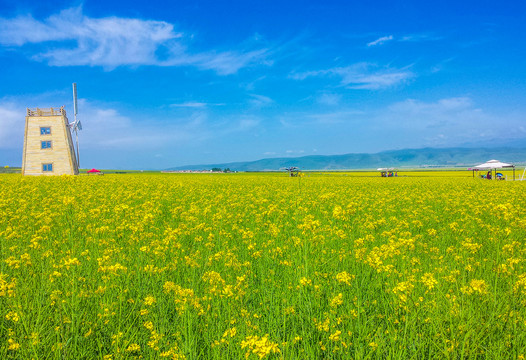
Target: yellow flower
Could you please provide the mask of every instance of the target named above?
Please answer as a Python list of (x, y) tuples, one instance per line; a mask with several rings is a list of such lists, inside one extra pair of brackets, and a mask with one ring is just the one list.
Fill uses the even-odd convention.
[(342, 332), (339, 330), (337, 330), (337, 331), (329, 336), (329, 340), (332, 341), (338, 341), (340, 340), (340, 336)]
[(148, 306), (149, 306), (153, 305), (156, 301), (156, 299), (152, 296), (147, 296), (144, 300), (144, 304)]
[(346, 285), (351, 285), (351, 281), (355, 278), (355, 276), (350, 274), (345, 271), (341, 272), (336, 275), (336, 280), (341, 283), (348, 284)]
[(305, 286), (311, 285), (312, 283), (313, 282), (305, 277), (302, 277), (300, 280), (300, 285)]
[(488, 294), (488, 286), (485, 280), (480, 280), (472, 279), (470, 282), (469, 286), (465, 286), (461, 288), (461, 292), (470, 295), (474, 293), (476, 293), (480, 295), (483, 295)]
[(235, 336), (237, 332), (237, 331), (236, 327), (232, 327), (234, 328), (227, 329), (224, 333), (222, 337), (226, 337), (230, 336), (231, 338)]
[(330, 306), (334, 308), (338, 306), (343, 304), (343, 295), (344, 294), (340, 293), (330, 301)]
[(9, 340), (8, 338), (8, 350), (15, 351), (20, 349), (20, 344), (18, 343), (14, 340), (10, 338)]
[(126, 349), (127, 352), (138, 352), (142, 349), (141, 348), (138, 344), (134, 343), (130, 344)]
[(251, 353), (255, 354), (261, 359), (271, 354), (281, 353), (277, 343), (274, 343), (268, 339), (268, 334), (263, 337), (255, 336), (248, 336), (245, 340), (241, 342), (241, 348), (243, 349), (248, 348), (248, 352), (245, 354), (245, 358), (249, 357)]
[(19, 321), (19, 317), (17, 313), (12, 311), (5, 315), (6, 319), (14, 322), (18, 322)]
[(434, 275), (430, 273), (426, 273), (422, 276), (421, 281), (422, 283), (427, 286), (429, 290), (432, 290), (438, 282), (433, 276)]
[(470, 283), (470, 287), (472, 288), (474, 292), (478, 292), (480, 294), (487, 294), (488, 292), (488, 286), (485, 280), (477, 280), (473, 279)]

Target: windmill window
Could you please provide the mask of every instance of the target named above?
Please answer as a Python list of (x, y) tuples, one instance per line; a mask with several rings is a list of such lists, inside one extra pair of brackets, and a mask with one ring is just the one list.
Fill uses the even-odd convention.
[(53, 170), (53, 165), (52, 163), (48, 163), (46, 164), (42, 164), (42, 171), (45, 172), (52, 172)]
[(48, 149), (52, 148), (52, 142), (49, 140), (45, 141), (41, 141), (41, 149)]
[(51, 128), (49, 127), (40, 127), (40, 134), (43, 135), (50, 135), (51, 133)]

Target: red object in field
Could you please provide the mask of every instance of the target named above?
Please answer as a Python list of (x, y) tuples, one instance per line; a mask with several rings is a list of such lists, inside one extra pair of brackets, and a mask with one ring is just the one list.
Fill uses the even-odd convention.
[(93, 168), (93, 169), (87, 171), (87, 173), (99, 173), (102, 171)]

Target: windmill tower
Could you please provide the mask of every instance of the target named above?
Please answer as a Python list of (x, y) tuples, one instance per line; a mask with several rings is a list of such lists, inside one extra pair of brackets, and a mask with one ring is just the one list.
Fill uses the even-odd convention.
[[(76, 84), (73, 84), (74, 96), (74, 102), (75, 122), (70, 124), (63, 106), (59, 108), (33, 109), (27, 109), (25, 128), (25, 133), (23, 154), (22, 171), (22, 175), (78, 175), (79, 171), (78, 164), (78, 130), (81, 130), (81, 124), (76, 118), (77, 111), (76, 96)], [(75, 155), (75, 150), (72, 139), (70, 128), (75, 132), (76, 138), (77, 152)]]
[(78, 109), (77, 104), (77, 88), (76, 83), (73, 83), (73, 89), (74, 119), (74, 123), (69, 125), (71, 129), (75, 132), (76, 146), (76, 156), (77, 172), (78, 174), (78, 169), (80, 165), (79, 158), (79, 152), (78, 135), (78, 131), (83, 129), (80, 121), (77, 118)]

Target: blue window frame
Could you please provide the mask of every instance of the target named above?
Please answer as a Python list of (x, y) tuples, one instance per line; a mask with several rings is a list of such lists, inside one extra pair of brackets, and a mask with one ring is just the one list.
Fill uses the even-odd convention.
[(45, 141), (41, 141), (41, 149), (49, 149), (52, 147), (52, 143), (51, 140), (47, 140)]
[(48, 163), (46, 164), (42, 164), (42, 171), (45, 172), (52, 172), (53, 170), (53, 165), (52, 163)]
[(47, 135), (51, 134), (51, 128), (49, 127), (40, 127), (40, 134), (43, 135)]

